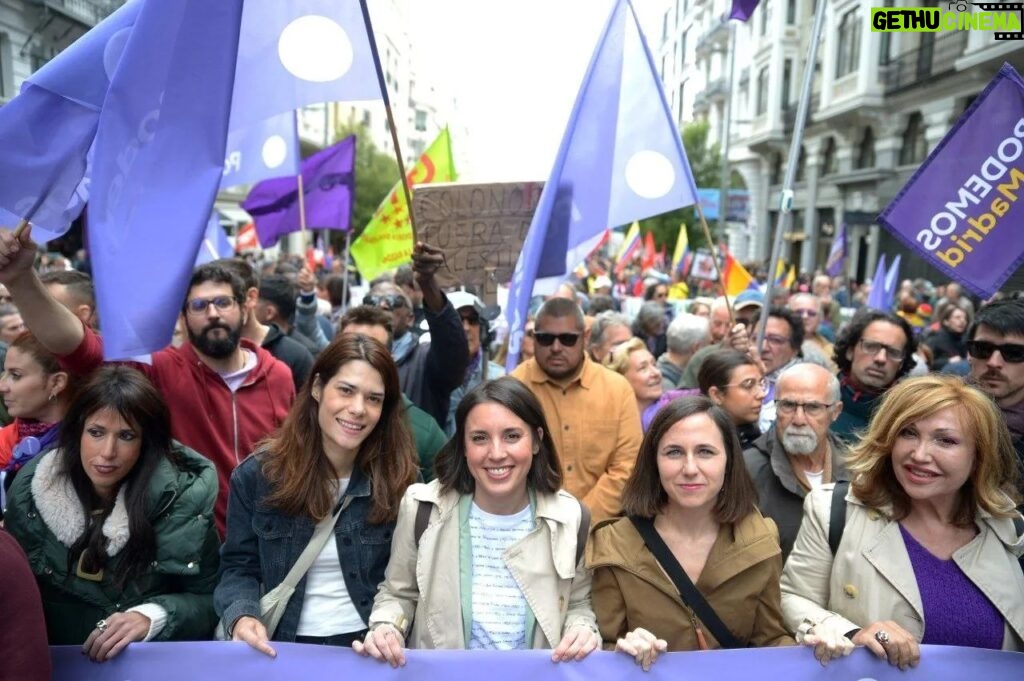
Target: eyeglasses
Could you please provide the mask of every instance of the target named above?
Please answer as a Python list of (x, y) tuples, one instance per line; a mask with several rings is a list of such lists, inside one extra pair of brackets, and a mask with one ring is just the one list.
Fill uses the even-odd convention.
[(363, 299), (363, 304), (368, 306), (379, 307), (385, 306), (390, 310), (397, 308), (404, 307), (405, 301), (403, 297), (397, 294), (383, 295), (367, 294)]
[(735, 384), (727, 384), (721, 387), (723, 388), (738, 387), (748, 392), (754, 391), (755, 389), (759, 387), (763, 390), (767, 390), (768, 384), (766, 379), (762, 377), (761, 379), (750, 378)]
[(966, 343), (968, 354), (972, 357), (983, 360), (988, 360), (997, 349), (1004, 361), (1014, 364), (1024, 362), (1024, 345), (1018, 344), (996, 344), (989, 341), (977, 340), (973, 340)]
[(775, 346), (781, 346), (790, 344), (790, 339), (789, 337), (773, 334), (766, 334), (763, 339), (768, 343)]
[(874, 356), (884, 349), (888, 359), (895, 362), (904, 360), (905, 354), (905, 349), (892, 347), (879, 342), (860, 339), (859, 345), (864, 352), (870, 356)]
[(189, 314), (198, 316), (206, 313), (211, 304), (220, 312), (226, 311), (232, 309), (237, 302), (232, 296), (217, 296), (210, 298), (197, 298), (187, 301), (186, 308)]
[(789, 416), (795, 414), (798, 408), (802, 408), (806, 416), (814, 418), (819, 417), (823, 414), (836, 403), (804, 402), (799, 402), (783, 399), (779, 399), (775, 401), (777, 413), (785, 416)]
[(552, 346), (557, 339), (561, 345), (567, 347), (574, 347), (580, 338), (580, 333), (565, 333), (557, 334), (535, 331), (533, 335), (537, 343), (544, 347)]
[(795, 309), (791, 311), (801, 317), (806, 317), (813, 318), (818, 316), (818, 311), (813, 309)]

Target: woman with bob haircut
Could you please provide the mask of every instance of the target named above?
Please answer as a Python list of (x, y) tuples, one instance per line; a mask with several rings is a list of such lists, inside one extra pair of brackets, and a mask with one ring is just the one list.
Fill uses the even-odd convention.
[(214, 604), (228, 635), (274, 657), (266, 624), (261, 618), (259, 598), (280, 584), (311, 540), (317, 522), (339, 512), (330, 538), (296, 587), (271, 638), (276, 641), (345, 646), (365, 633), (373, 598), (383, 578), (401, 497), (417, 475), (415, 451), (406, 423), (397, 369), (385, 345), (367, 336), (353, 333), (340, 335), (320, 353), (284, 424), (232, 473), (227, 518), (227, 536), (222, 550), (220, 579), (214, 595)]
[(590, 521), (579, 501), (563, 490), (559, 460), (540, 404), (528, 387), (513, 377), (504, 377), (478, 385), (465, 396), (456, 410), (456, 433), (436, 458), (437, 481), (412, 486), (403, 498), (386, 577), (375, 601), (365, 642), (354, 642), (353, 649), (397, 667), (405, 664), (403, 646), (416, 649), (552, 649), (552, 661), (581, 660), (600, 644), (590, 600), (590, 575), (583, 565), (579, 538), (585, 536)]
[(804, 519), (782, 578), (782, 605), (788, 628), (816, 646), (816, 656), (823, 663), (857, 645), (865, 645), (876, 655), (903, 670), (918, 664), (921, 643), (1021, 650), (1024, 633), (1024, 574), (1017, 558), (1024, 552), (1024, 541), (1015, 527), (1017, 495), (1015, 454), (1000, 412), (986, 395), (953, 376), (932, 375), (906, 379), (887, 392), (862, 441), (851, 450), (847, 465), (852, 482), (845, 498), (845, 525), (834, 556), (829, 541), (830, 519), (842, 500), (834, 499), (831, 485), (806, 495)]
[(761, 368), (758, 363), (747, 354), (730, 348), (713, 351), (704, 359), (698, 372), (698, 383), (701, 393), (726, 412), (735, 426), (743, 449), (749, 448), (761, 434), (757, 425), (767, 387)]
[(219, 488), (215, 468), (206, 458), (171, 439), (170, 415), (161, 395), (143, 374), (129, 367), (109, 364), (96, 370), (71, 404), (62, 425), (57, 448), (36, 457), (23, 467), (12, 486), (5, 526), (24, 548), (40, 588), (50, 645), (79, 644), (93, 661), (109, 661), (133, 641), (209, 639), (216, 622), (211, 600), (217, 574), (219, 541), (213, 522), (213, 505)]
[[(647, 670), (660, 652), (721, 648), (727, 646), (774, 646), (794, 644), (782, 623), (779, 584), (782, 562), (777, 527), (755, 509), (756, 492), (745, 466), (740, 445), (730, 416), (706, 397), (696, 396), (675, 399), (660, 411), (645, 434), (633, 471), (622, 493), (623, 518), (605, 520), (595, 526), (587, 550), (587, 566), (593, 570), (593, 602), (605, 648), (626, 652)], [(715, 627), (697, 616), (698, 605), (683, 600), (674, 580), (668, 576), (674, 567), (680, 567), (735, 641), (720, 641), (711, 633)], [(649, 542), (650, 532), (671, 556), (663, 555)]]

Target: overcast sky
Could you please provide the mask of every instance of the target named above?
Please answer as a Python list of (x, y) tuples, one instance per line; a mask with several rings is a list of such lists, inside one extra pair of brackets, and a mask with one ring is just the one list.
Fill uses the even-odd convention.
[[(417, 59), (423, 62), (416, 72), (424, 74), (458, 100), (456, 128), (468, 130), (468, 135), (452, 137), (461, 181), (485, 181), (543, 179), (548, 175), (581, 80), (611, 6), (611, 0), (414, 0), (411, 4), (410, 30)], [(651, 49), (656, 52), (662, 14), (668, 0), (633, 0)]]

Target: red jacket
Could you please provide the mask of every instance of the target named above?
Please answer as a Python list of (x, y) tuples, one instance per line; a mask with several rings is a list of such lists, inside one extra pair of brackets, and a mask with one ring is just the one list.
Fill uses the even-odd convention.
[[(176, 440), (206, 456), (216, 465), (219, 481), (219, 492), (215, 507), (215, 516), (218, 528), (223, 537), (230, 475), (236, 466), (253, 452), (257, 442), (269, 435), (283, 422), (294, 399), (295, 391), (289, 368), (247, 339), (242, 339), (243, 348), (256, 354), (257, 364), (234, 395), (219, 374), (202, 362), (191, 345), (186, 343), (179, 348), (168, 348), (152, 354), (152, 364), (130, 363), (149, 377), (167, 402), (170, 411), (172, 435)], [(73, 375), (86, 375), (103, 363), (102, 341), (91, 329), (85, 327), (85, 335), (81, 344), (70, 354), (59, 358), (63, 368)]]

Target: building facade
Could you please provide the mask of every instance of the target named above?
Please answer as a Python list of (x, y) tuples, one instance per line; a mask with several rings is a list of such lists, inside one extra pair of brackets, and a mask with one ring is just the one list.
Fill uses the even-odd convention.
[[(871, 277), (880, 253), (907, 252), (877, 221), (879, 215), (1005, 61), (1024, 71), (1024, 52), (1017, 41), (996, 41), (991, 31), (959, 31), (932, 33), (872, 33), (869, 22), (871, 6), (893, 6), (893, 1), (839, 0), (827, 2), (802, 148), (795, 176), (793, 210), (784, 224), (783, 258), (808, 273), (823, 265), (839, 225), (845, 222), (850, 232), (848, 275), (860, 282)], [(748, 23), (734, 22), (734, 38), (720, 20), (728, 10), (725, 0), (679, 0), (666, 11), (661, 51), (666, 91), (674, 94), (682, 123), (703, 116), (711, 122), (716, 140), (722, 135), (722, 91), (731, 97), (728, 155), (731, 168), (741, 174), (751, 195), (751, 224), (730, 226), (729, 240), (735, 252), (763, 261), (769, 257), (806, 64), (806, 57), (816, 3), (812, 0), (762, 0)], [(945, 277), (918, 259), (904, 258), (903, 277), (925, 276), (940, 282)], [(733, 49), (736, 64), (730, 78), (721, 56)], [(684, 49), (677, 61), (683, 72), (667, 69), (668, 55)], [(900, 7), (937, 7), (938, 3), (907, 0)]]

